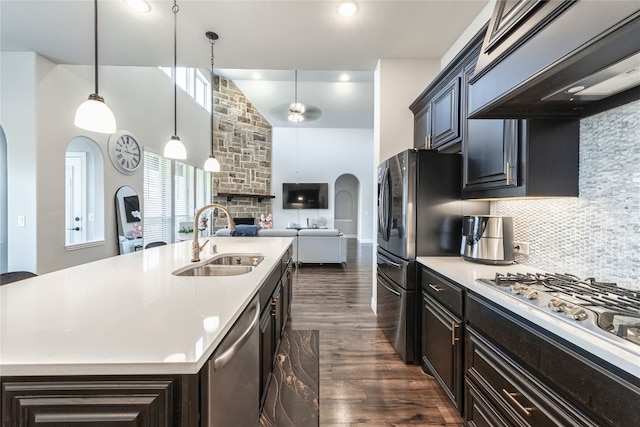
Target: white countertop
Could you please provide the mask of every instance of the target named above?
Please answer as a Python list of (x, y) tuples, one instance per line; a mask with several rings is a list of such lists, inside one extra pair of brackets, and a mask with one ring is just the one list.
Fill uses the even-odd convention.
[(558, 318), (554, 314), (537, 309), (508, 294), (498, 291), (494, 287), (475, 280), (481, 278), (492, 279), (496, 273), (541, 272), (540, 270), (517, 264), (505, 266), (487, 265), (465, 261), (462, 257), (418, 257), (418, 262), (476, 293), (504, 307), (510, 311), (522, 317), (589, 352), (601, 359), (612, 364), (640, 379), (640, 349), (636, 344), (626, 343), (621, 347), (606, 338), (575, 326)]
[[(264, 259), (252, 272), (237, 276), (215, 277), (180, 277), (172, 275), (173, 271), (191, 264), (191, 241), (158, 247), (89, 263), (1, 286), (0, 291), (0, 375), (176, 374), (192, 374), (198, 372), (274, 268), (279, 268), (279, 260), (293, 240), (288, 237), (212, 238), (201, 254), (201, 262), (224, 253), (248, 253), (264, 255)], [(211, 243), (217, 244), (218, 254), (210, 254)]]

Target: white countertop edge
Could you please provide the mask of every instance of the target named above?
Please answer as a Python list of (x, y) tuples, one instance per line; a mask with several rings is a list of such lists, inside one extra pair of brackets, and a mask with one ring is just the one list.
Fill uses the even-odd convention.
[(501, 306), (513, 313), (529, 321), (604, 361), (640, 379), (640, 357), (632, 352), (613, 344), (602, 336), (593, 334), (586, 330), (578, 328), (558, 319), (554, 319), (554, 315), (532, 307), (507, 294), (500, 292), (481, 282), (476, 282), (476, 278), (492, 278), (496, 272), (541, 272), (541, 270), (522, 265), (515, 264), (503, 266), (478, 264), (466, 261), (461, 257), (420, 257), (416, 260), (421, 264), (435, 271), (457, 283)]

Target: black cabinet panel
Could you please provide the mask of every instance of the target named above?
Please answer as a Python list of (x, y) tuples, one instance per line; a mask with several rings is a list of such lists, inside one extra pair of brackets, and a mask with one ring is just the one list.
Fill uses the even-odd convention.
[[(555, 336), (551, 336), (548, 332), (538, 331), (535, 326), (476, 295), (467, 292), (466, 315), (469, 327), (483, 337), (522, 369), (572, 404), (576, 410), (588, 415), (594, 424), (604, 426), (640, 425), (640, 413), (637, 409), (640, 398), (640, 380), (618, 370), (606, 362), (588, 354)], [(466, 355), (472, 354), (469, 348)]]
[(422, 333), (421, 337), (422, 361), (423, 369), (433, 374), (439, 382), (455, 406), (462, 410), (462, 345), (461, 341), (462, 327), (462, 321), (449, 312), (432, 299), (424, 290), (422, 296)]
[(464, 291), (462, 287), (447, 280), (427, 269), (423, 268), (421, 274), (421, 283), (423, 291), (433, 297), (435, 301), (441, 304), (449, 310), (456, 316), (461, 318), (463, 314)]
[(423, 109), (414, 115), (414, 148), (421, 149), (430, 148), (431, 142), (430, 143), (431, 135), (431, 104), (427, 104)]
[(432, 115), (431, 148), (438, 149), (451, 143), (458, 142), (460, 135), (460, 123), (461, 119), (460, 114), (460, 77), (456, 75), (439, 93), (435, 95), (431, 103), (432, 107)]
[[(52, 426), (85, 425), (134, 426), (148, 425), (169, 427), (178, 424), (173, 422), (173, 379), (153, 379), (141, 380), (115, 379), (111, 380), (83, 378), (69, 380), (48, 378), (36, 379), (18, 378), (2, 382), (2, 426)], [(180, 408), (175, 408), (176, 415), (181, 413)]]

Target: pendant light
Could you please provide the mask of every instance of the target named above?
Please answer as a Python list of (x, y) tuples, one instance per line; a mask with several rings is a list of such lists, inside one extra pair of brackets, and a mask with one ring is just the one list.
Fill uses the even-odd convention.
[(174, 60), (172, 76), (173, 77), (174, 95), (174, 133), (164, 147), (164, 157), (175, 159), (186, 159), (187, 157), (186, 149), (177, 134), (177, 81), (176, 77), (177, 61), (177, 15), (179, 8), (175, 0), (174, 0), (172, 10), (174, 17)]
[(219, 37), (215, 32), (207, 31), (206, 35), (210, 42), (211, 48), (211, 154), (204, 164), (204, 170), (210, 172), (220, 172), (220, 165), (214, 154), (214, 110), (215, 106), (214, 99), (214, 48), (215, 42)]
[(102, 133), (114, 133), (116, 129), (115, 117), (98, 92), (98, 9), (97, 0), (94, 1), (94, 72), (95, 92), (89, 95), (88, 100), (81, 104), (77, 109), (74, 122), (75, 126), (87, 130)]

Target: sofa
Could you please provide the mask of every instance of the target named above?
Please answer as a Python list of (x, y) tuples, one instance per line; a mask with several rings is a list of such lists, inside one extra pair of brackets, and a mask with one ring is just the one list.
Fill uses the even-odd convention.
[[(311, 228), (307, 229), (259, 229), (256, 236), (287, 237), (293, 237), (293, 261), (298, 265), (305, 263), (313, 263), (326, 264), (333, 263), (346, 264), (347, 260), (347, 238), (337, 229), (320, 229)], [(231, 236), (230, 230), (225, 228), (217, 231), (214, 236)]]

